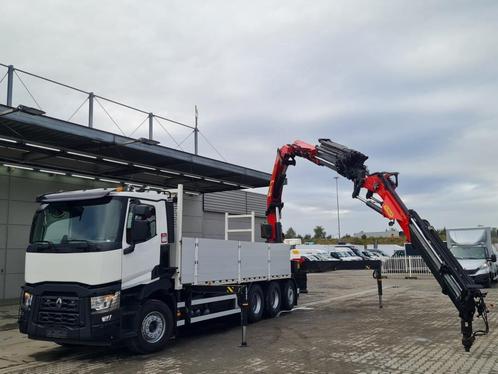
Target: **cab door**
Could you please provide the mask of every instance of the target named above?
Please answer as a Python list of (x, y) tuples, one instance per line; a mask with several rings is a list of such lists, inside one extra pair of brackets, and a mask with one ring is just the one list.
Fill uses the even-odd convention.
[[(159, 264), (160, 260), (161, 234), (161, 228), (166, 227), (165, 216), (165, 206), (164, 202), (138, 199), (130, 199), (128, 206), (126, 224), (124, 236), (124, 242), (122, 260), (122, 289), (126, 289), (134, 286), (151, 282), (153, 269)], [(136, 243), (132, 243), (131, 232), (134, 220), (146, 221), (140, 224), (147, 227), (146, 232), (140, 242)], [(144, 207), (148, 207), (146, 216), (141, 216), (134, 211), (134, 205), (139, 205), (142, 212)]]

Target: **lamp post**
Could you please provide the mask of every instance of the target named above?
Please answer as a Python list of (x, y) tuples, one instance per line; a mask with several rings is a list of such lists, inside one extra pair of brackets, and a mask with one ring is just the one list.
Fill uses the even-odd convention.
[(339, 206), (338, 181), (338, 176), (335, 176), (336, 186), (336, 202), (337, 214), (338, 232), (338, 238), (340, 241), (341, 236), (340, 219)]

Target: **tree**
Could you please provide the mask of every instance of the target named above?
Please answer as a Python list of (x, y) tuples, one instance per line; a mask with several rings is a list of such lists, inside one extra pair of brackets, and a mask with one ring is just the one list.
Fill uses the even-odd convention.
[(444, 229), (437, 230), (439, 236), (441, 240), (446, 241), (446, 228), (442, 228)]
[(313, 229), (314, 233), (314, 239), (325, 239), (326, 237), (326, 233), (323, 227), (321, 226), (317, 226)]
[(303, 238), (304, 243), (305, 242), (308, 242), (312, 240), (310, 239), (312, 239), (310, 234), (305, 234)]
[(296, 233), (293, 229), (292, 227), (288, 227), (290, 228), (287, 230), (285, 234), (285, 238), (295, 238), (297, 237)]

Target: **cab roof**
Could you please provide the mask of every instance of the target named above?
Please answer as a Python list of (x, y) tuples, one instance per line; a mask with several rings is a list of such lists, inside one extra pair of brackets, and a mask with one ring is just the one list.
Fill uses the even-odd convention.
[(44, 194), (37, 197), (37, 202), (44, 203), (48, 203), (68, 201), (78, 201), (99, 199), (108, 196), (119, 196), (141, 198), (146, 198), (149, 200), (164, 200), (168, 193), (165, 194), (160, 191), (145, 191), (141, 192), (137, 191), (121, 190), (114, 188), (100, 188), (98, 189), (82, 190), (50, 193)]

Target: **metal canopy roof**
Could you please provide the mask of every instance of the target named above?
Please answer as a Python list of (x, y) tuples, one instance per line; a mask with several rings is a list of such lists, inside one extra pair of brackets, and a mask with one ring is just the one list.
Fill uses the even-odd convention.
[[(139, 140), (53, 118), (43, 115), (35, 115), (19, 111), (0, 116), (0, 161), (4, 163), (29, 167), (37, 170), (62, 172), (67, 174), (91, 177), (106, 181), (114, 181), (168, 188), (183, 184), (185, 189), (194, 192), (211, 192), (268, 186), (270, 178), (269, 174), (255, 170), (165, 147), (159, 145), (147, 144)], [(13, 108), (0, 105), (0, 112)]]

